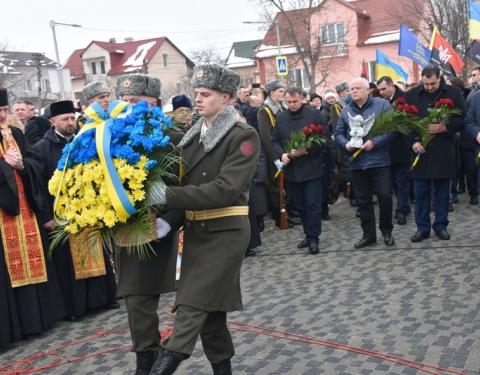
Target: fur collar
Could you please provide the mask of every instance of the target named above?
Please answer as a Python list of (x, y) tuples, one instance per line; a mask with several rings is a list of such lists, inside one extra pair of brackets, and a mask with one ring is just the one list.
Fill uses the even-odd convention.
[[(241, 120), (240, 116), (234, 108), (229, 105), (224, 111), (219, 114), (202, 138), (202, 142), (205, 152), (210, 152), (221, 140), (237, 122)], [(205, 120), (206, 119), (202, 118), (194, 124), (185, 135), (177, 147), (183, 148), (192, 142), (196, 135), (201, 133), (202, 126)]]
[(285, 109), (285, 107), (283, 103), (274, 101), (270, 96), (268, 96), (265, 101), (264, 104), (268, 106), (272, 111), (274, 115), (275, 115), (279, 114), (277, 113)]

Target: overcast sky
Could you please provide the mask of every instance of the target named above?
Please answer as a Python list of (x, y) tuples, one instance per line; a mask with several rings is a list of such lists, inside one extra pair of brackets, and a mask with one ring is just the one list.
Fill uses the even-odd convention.
[(173, 0), (168, 1), (156, 0), (142, 1), (82, 0), (78, 1), (64, 0), (3, 0), (1, 5), (0, 38), (1, 46), (6, 45), (8, 50), (35, 52), (44, 53), (55, 61), (54, 45), (49, 20), (65, 23), (80, 24), (81, 28), (57, 26), (56, 30), (61, 62), (63, 63), (75, 49), (86, 47), (91, 40), (107, 41), (111, 38), (115, 38), (120, 43), (126, 37), (132, 37), (136, 40), (157, 37), (166, 36), (184, 52), (188, 55), (192, 49), (214, 46), (222, 57), (226, 57), (233, 42), (263, 38), (264, 32), (256, 25), (242, 24), (242, 21), (258, 20), (259, 16), (252, 0)]

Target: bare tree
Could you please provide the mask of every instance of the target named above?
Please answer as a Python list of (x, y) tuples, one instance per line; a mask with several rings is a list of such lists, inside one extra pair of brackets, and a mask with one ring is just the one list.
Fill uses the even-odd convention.
[(212, 64), (212, 63), (221, 65), (225, 65), (225, 59), (220, 56), (217, 51), (216, 47), (212, 45), (202, 48), (196, 49), (191, 51), (190, 56), (191, 60), (197, 65)]
[[(468, 25), (468, 6), (469, 0), (422, 0), (418, 1), (403, 1), (402, 7), (405, 14), (420, 14), (423, 22), (426, 27), (420, 27), (420, 24), (409, 23), (405, 16), (399, 16), (399, 21), (408, 24), (414, 31), (422, 36), (424, 40), (429, 41), (435, 26), (437, 26), (440, 33), (460, 54), (464, 54), (468, 48), (470, 44)], [(398, 9), (394, 13), (398, 16)], [(480, 3), (480, 1), (477, 0), (476, 3)]]
[[(296, 50), (297, 56), (293, 63), (300, 63), (303, 67), (311, 88), (314, 89), (318, 86), (325, 85), (330, 68), (339, 54), (346, 52), (346, 47), (336, 45), (332, 46), (327, 44), (320, 31), (322, 20), (322, 13), (332, 6), (329, 1), (319, 0), (254, 0), (262, 10), (260, 16), (264, 20), (269, 21), (271, 25), (270, 28), (275, 28), (274, 22), (279, 22), (280, 34), (287, 36), (288, 42), (292, 43)], [(347, 44), (348, 34), (353, 28), (349, 27), (353, 21), (349, 19), (344, 19), (344, 43)], [(277, 20), (273, 19), (271, 15), (277, 13)], [(318, 14), (317, 21), (311, 15)], [(328, 18), (322, 21), (329, 22)], [(281, 44), (285, 44), (284, 40)]]

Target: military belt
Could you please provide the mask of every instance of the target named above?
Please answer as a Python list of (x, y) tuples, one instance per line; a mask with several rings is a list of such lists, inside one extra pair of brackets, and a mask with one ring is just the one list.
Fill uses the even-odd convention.
[(232, 207), (227, 207), (215, 209), (202, 210), (192, 211), (185, 211), (185, 216), (188, 221), (196, 221), (213, 219), (232, 216), (247, 216), (249, 210), (248, 206), (230, 206)]

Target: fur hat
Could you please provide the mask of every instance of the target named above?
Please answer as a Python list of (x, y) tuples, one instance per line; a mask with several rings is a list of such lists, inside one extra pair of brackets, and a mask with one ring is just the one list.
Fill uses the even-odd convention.
[(174, 110), (178, 109), (176, 108), (185, 107), (191, 109), (192, 109), (192, 102), (187, 96), (183, 95), (181, 95), (173, 97), (172, 102), (173, 111)]
[(128, 75), (124, 75), (118, 78), (117, 83), (117, 95), (121, 97), (127, 95), (134, 95), (145, 96), (149, 97), (156, 98), (160, 97), (161, 93), (161, 81), (156, 77), (150, 75), (142, 74), (130, 74)]
[(8, 94), (7, 89), (4, 88), (0, 88), (0, 106), (3, 107), (8, 106), (9, 104), (8, 98)]
[(209, 64), (207, 65), (202, 65), (195, 68), (191, 82), (193, 88), (203, 87), (234, 95), (240, 82), (240, 76), (231, 70), (216, 64)]
[(282, 81), (278, 80), (274, 80), (267, 82), (265, 85), (265, 91), (268, 93), (266, 94), (270, 94), (271, 91), (274, 91), (281, 88), (286, 88), (286, 86)]
[(335, 87), (336, 92), (339, 93), (345, 90), (349, 89), (349, 84), (346, 82), (342, 82), (338, 84)]
[(107, 81), (103, 80), (98, 80), (100, 81), (95, 81), (88, 84), (83, 88), (82, 92), (86, 100), (88, 100), (95, 96), (105, 93), (107, 93), (111, 94), (112, 90), (110, 86)]
[(50, 104), (50, 118), (52, 118), (59, 115), (70, 113), (75, 113), (74, 103), (70, 100), (63, 100), (65, 101), (60, 101)]
[(331, 91), (326, 91), (324, 95), (324, 98), (327, 99), (331, 97), (336, 98), (337, 98), (337, 96), (335, 92)]

